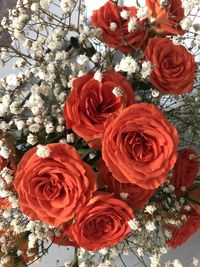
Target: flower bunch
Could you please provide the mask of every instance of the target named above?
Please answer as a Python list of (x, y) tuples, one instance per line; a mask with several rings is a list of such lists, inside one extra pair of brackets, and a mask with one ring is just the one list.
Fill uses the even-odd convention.
[[(2, 69), (14, 60), (13, 68), (19, 73), (11, 73), (0, 80), (0, 229), (1, 262), (3, 266), (17, 260), (26, 263), (41, 258), (52, 244), (75, 247), (75, 258), (65, 266), (115, 266), (114, 259), (117, 255), (125, 266), (124, 255), (133, 254), (143, 266), (147, 266), (149, 257), (151, 267), (161, 266), (162, 256), (167, 253), (168, 247), (174, 248), (186, 242), (200, 227), (199, 169), (200, 165), (198, 156), (200, 140), (199, 107), (199, 69), (200, 25), (195, 21), (200, 8), (199, 2), (182, 0), (156, 1), (146, 0), (144, 5), (127, 6), (118, 4), (118, 1), (109, 0), (98, 9), (94, 10), (89, 20), (85, 17), (87, 6), (80, 0), (44, 0), (36, 1), (18, 0), (16, 5), (1, 22), (0, 64)], [(182, 266), (176, 258), (173, 262), (166, 262), (165, 266)], [(193, 265), (198, 264), (197, 259), (193, 259)], [(6, 42), (5, 34), (9, 36)]]

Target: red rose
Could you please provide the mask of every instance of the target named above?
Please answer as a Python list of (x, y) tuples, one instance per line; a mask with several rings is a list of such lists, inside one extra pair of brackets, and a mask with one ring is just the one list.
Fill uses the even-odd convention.
[[(177, 196), (185, 195), (183, 194), (186, 193), (193, 183), (198, 173), (199, 167), (199, 163), (197, 160), (197, 153), (193, 150), (189, 148), (187, 148), (180, 151), (173, 171), (172, 183), (175, 187), (175, 191)], [(181, 190), (181, 186), (185, 188), (185, 192)]]
[[(112, 113), (116, 113), (122, 110), (124, 106), (127, 106), (135, 102), (135, 95), (129, 83), (124, 76), (113, 71), (104, 71), (102, 81), (98, 81), (93, 78), (94, 73), (88, 74), (76, 79), (73, 83), (73, 89), (67, 99), (64, 110), (63, 115), (65, 119), (67, 124), (67, 128), (72, 128), (75, 133), (84, 139), (88, 142), (90, 142), (96, 139), (101, 139), (104, 130), (104, 126), (107, 119)], [(122, 92), (123, 96), (118, 97), (112, 92), (115, 87), (120, 88)], [(92, 142), (90, 145), (96, 148), (100, 148), (101, 144), (100, 140), (95, 141), (97, 142)]]
[(87, 205), (83, 207), (77, 215), (76, 222), (70, 226), (71, 237), (77, 242), (79, 246), (91, 251), (95, 251), (101, 249), (105, 247), (112, 246), (124, 240), (131, 230), (128, 224), (128, 221), (133, 219), (134, 216), (131, 210), (126, 203), (120, 200), (114, 198), (111, 194), (103, 192), (98, 192), (98, 194), (91, 199)]
[(114, 119), (108, 124), (103, 137), (102, 148), (102, 156), (108, 168), (117, 180), (123, 183), (133, 183), (145, 189), (154, 189), (160, 186), (167, 179), (168, 173), (173, 167), (176, 161), (176, 153), (179, 139), (178, 137), (177, 130), (170, 124), (165, 116), (154, 104), (141, 103), (139, 104), (134, 104), (124, 110)]
[(135, 211), (143, 207), (147, 202), (153, 195), (155, 192), (155, 190), (152, 190), (144, 189), (140, 187), (135, 184), (127, 183), (121, 183), (113, 177), (111, 172), (109, 171), (104, 162), (101, 158), (98, 162), (98, 175), (99, 181), (98, 181), (100, 186), (108, 186), (108, 191), (115, 194), (116, 197), (121, 198)]
[(195, 62), (194, 57), (191, 53), (189, 53), (185, 47), (180, 45), (174, 45), (172, 41), (168, 38), (163, 38), (153, 37), (155, 38), (150, 38), (147, 46), (145, 51), (146, 59), (152, 62), (154, 67), (149, 79), (153, 86), (163, 94), (175, 94), (177, 95), (185, 93), (192, 90), (194, 82), (195, 76), (196, 66)]
[[(110, 47), (119, 49), (121, 52), (126, 53), (130, 52), (134, 49), (143, 47), (146, 42), (148, 32), (145, 25), (144, 21), (141, 21), (136, 17), (137, 11), (136, 7), (117, 6), (117, 4), (110, 0), (103, 6), (100, 9), (93, 11), (93, 14), (91, 18), (91, 22), (93, 26), (97, 28), (101, 28), (103, 32), (100, 37), (102, 41), (106, 43)], [(128, 25), (131, 19), (136, 21), (136, 29), (129, 29)], [(123, 11), (127, 11), (129, 15), (127, 18), (124, 18), (119, 14)]]
[(37, 148), (34, 148), (25, 153), (18, 166), (14, 182), (14, 185), (19, 197), (20, 209), (28, 216), (32, 219), (40, 220), (51, 225), (58, 226), (72, 219), (80, 210), (95, 190), (95, 175), (90, 166), (82, 161), (77, 151), (72, 147), (67, 144), (48, 144), (47, 146), (51, 152), (48, 158), (41, 158), (36, 153)]
[(172, 231), (172, 237), (171, 239), (166, 241), (167, 245), (172, 248), (176, 248), (176, 247), (181, 245), (186, 242), (189, 238), (199, 230), (200, 226), (200, 216), (195, 210), (191, 210), (187, 215), (188, 217), (187, 221), (182, 224), (181, 227), (179, 227), (173, 226)]
[(146, 4), (149, 10), (149, 16), (151, 20), (151, 17), (156, 18), (156, 20), (152, 27), (155, 32), (162, 35), (178, 35), (176, 34), (182, 35), (186, 32), (181, 28), (180, 24), (179, 24), (184, 17), (184, 10), (182, 6), (182, 1), (180, 0), (170, 0), (168, 5), (162, 7), (160, 4), (161, 0), (146, 0)]

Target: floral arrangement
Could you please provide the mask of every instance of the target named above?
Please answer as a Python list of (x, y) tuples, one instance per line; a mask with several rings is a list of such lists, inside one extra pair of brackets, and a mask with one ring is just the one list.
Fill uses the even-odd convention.
[[(67, 267), (86, 266), (115, 266), (114, 259), (118, 256), (121, 261), (121, 266), (128, 266), (123, 255), (131, 255), (139, 261), (140, 266), (183, 266), (179, 260), (165, 261), (164, 256), (169, 248), (175, 248), (186, 242), (200, 227), (200, 185), (199, 166), (200, 125), (199, 86), (200, 24), (198, 23), (200, 4), (199, 0), (146, 0), (145, 5), (136, 4), (131, 6), (120, 5), (117, 1), (109, 0), (98, 9), (94, 10), (90, 19), (86, 15), (87, 7), (82, 0), (18, 0), (15, 8), (8, 11), (8, 16), (2, 19), (0, 29), (0, 66), (10, 68), (10, 74), (0, 80), (0, 254), (2, 266), (27, 266), (45, 255), (52, 244), (74, 247), (74, 260), (65, 262)], [(198, 258), (188, 259), (188, 266), (198, 266)]]

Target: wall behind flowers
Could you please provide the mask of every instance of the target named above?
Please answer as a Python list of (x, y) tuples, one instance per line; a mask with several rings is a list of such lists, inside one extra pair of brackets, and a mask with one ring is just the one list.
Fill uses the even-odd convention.
[[(167, 255), (166, 258), (172, 259), (177, 258), (181, 260), (184, 266), (189, 266), (189, 262), (192, 257), (200, 258), (200, 233), (195, 235), (185, 244), (179, 248), (174, 251), (170, 251)], [(42, 267), (51, 267), (64, 266), (64, 262), (68, 259), (73, 258), (73, 249), (68, 249), (64, 247), (59, 247), (54, 245), (51, 248), (47, 256), (44, 257), (42, 261), (36, 264), (36, 263), (31, 266), (35, 267), (37, 266)], [(97, 8), (104, 4), (108, 0), (100, 0), (102, 1), (94, 0), (85, 0), (88, 8), (88, 16), (91, 14), (92, 10)], [(13, 4), (16, 0), (0, 0), (0, 10), (2, 14), (2, 11), (6, 9), (8, 3)], [(136, 263), (128, 256), (124, 258), (124, 259), (128, 267), (132, 267)], [(134, 0), (121, 0), (121, 4), (134, 5)], [(5, 76), (11, 72), (7, 65), (7, 69), (4, 69), (4, 73), (1, 73), (0, 76)], [(117, 260), (118, 266), (122, 266), (119, 260)], [(138, 0), (141, 2), (143, 0)]]

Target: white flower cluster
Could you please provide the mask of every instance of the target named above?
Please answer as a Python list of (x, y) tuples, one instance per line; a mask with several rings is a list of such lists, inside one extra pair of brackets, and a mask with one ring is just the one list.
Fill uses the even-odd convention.
[(127, 72), (128, 76), (129, 75), (136, 73), (138, 71), (139, 67), (137, 62), (132, 56), (128, 55), (128, 56), (122, 58), (120, 62), (120, 63), (115, 66), (115, 70), (118, 71)]
[(10, 151), (11, 152), (6, 143), (5, 140), (1, 139), (3, 140), (0, 140), (0, 157), (3, 157), (4, 159), (8, 159), (10, 155)]
[(127, 56), (122, 58), (120, 62), (120, 63), (115, 66), (115, 71), (120, 72), (118, 71), (125, 72), (129, 75), (135, 74), (139, 74), (142, 78), (142, 79), (146, 79), (151, 73), (153, 69), (152, 63), (148, 61), (141, 62), (141, 64), (131, 56), (129, 55)]

